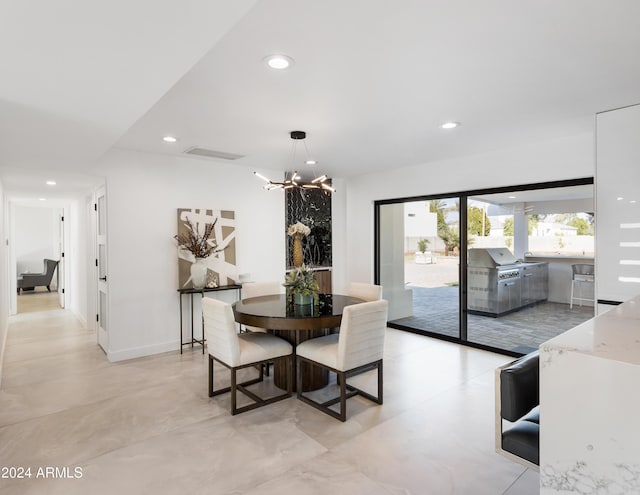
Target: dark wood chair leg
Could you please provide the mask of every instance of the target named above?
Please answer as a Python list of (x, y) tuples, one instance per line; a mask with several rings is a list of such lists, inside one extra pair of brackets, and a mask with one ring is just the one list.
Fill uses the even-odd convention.
[[(231, 398), (231, 414), (234, 415), (267, 405), (292, 396), (293, 383), (291, 356), (284, 356), (275, 359), (276, 363), (282, 361), (285, 368), (288, 368), (287, 390), (279, 395), (263, 398), (247, 388), (249, 386), (263, 381), (262, 366), (266, 361), (246, 365), (237, 367), (230, 367), (221, 361), (218, 361), (230, 371), (230, 386), (213, 390), (213, 368), (215, 359), (209, 354), (209, 395), (210, 397), (230, 392)], [(252, 367), (259, 372), (260, 376), (242, 382), (238, 382), (238, 370), (242, 369)], [(239, 407), (238, 402), (239, 397), (238, 392), (251, 399), (253, 403)]]
[[(307, 362), (315, 364), (316, 366), (327, 367), (298, 356), (298, 370), (297, 377), (298, 388), (297, 397), (304, 402), (341, 421), (346, 421), (347, 414), (346, 407), (347, 400), (355, 395), (359, 395), (368, 399), (378, 404), (382, 404), (383, 395), (383, 375), (382, 360), (372, 363), (347, 371), (341, 371), (331, 368), (327, 368), (332, 372), (336, 373), (339, 390), (339, 395), (322, 403), (318, 402), (303, 394), (301, 384), (303, 379), (302, 374), (302, 362)], [(377, 368), (378, 372), (378, 393), (377, 397), (354, 386), (347, 384), (347, 378), (365, 372), (371, 371)], [(336, 404), (340, 405), (338, 412), (329, 408)]]
[(346, 377), (344, 373), (340, 372), (337, 375), (339, 379), (340, 383), (340, 406), (339, 419), (344, 422), (346, 419)]
[(378, 394), (379, 404), (383, 404), (383, 364), (382, 359), (378, 364)]
[(231, 381), (230, 385), (231, 399), (231, 405), (232, 415), (235, 415), (237, 412), (237, 398), (236, 391), (237, 393), (236, 382), (236, 369), (232, 367), (231, 372)]
[(296, 377), (292, 377), (292, 364), (293, 358), (294, 357), (290, 356), (287, 359), (286, 363), (287, 383), (287, 392), (290, 396), (291, 395), (293, 390), (293, 382), (295, 378)]
[(213, 358), (210, 354), (208, 357), (209, 361), (208, 378), (208, 395), (209, 397), (213, 397), (213, 382), (214, 378), (213, 375), (213, 371), (214, 363)]

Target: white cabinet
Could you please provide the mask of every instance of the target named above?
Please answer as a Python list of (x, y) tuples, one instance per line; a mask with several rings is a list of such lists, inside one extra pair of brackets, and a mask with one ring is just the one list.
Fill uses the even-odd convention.
[(640, 294), (640, 104), (597, 114), (596, 119), (596, 268), (596, 288), (598, 301), (622, 302)]

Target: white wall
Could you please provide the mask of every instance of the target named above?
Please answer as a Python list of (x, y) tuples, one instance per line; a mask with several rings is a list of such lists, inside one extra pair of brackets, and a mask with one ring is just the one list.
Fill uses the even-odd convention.
[(2, 379), (3, 360), (6, 341), (8, 326), (8, 319), (10, 303), (9, 296), (8, 279), (9, 281), (8, 266), (9, 259), (6, 247), (8, 238), (8, 229), (9, 221), (7, 203), (5, 196), (2, 182), (0, 180), (0, 386)]
[[(265, 192), (251, 169), (232, 163), (218, 163), (213, 161), (151, 154), (115, 149), (106, 154), (100, 166), (106, 178), (107, 203), (108, 273), (109, 294), (108, 355), (110, 360), (120, 360), (179, 348), (179, 316), (177, 248), (173, 237), (177, 231), (177, 208), (207, 208), (233, 210), (236, 216), (238, 273), (250, 273), (253, 280), (283, 280), (285, 267), (284, 195), (277, 191)], [(236, 295), (234, 290), (222, 296), (233, 299)]]
[(74, 312), (86, 326), (89, 320), (87, 270), (90, 265), (90, 257), (89, 248), (90, 232), (89, 217), (87, 213), (87, 209), (91, 203), (89, 195), (89, 204), (86, 197), (80, 198), (70, 202), (65, 215), (65, 269), (66, 273), (65, 302), (66, 307)]
[(59, 244), (60, 239), (58, 222), (61, 209), (57, 208), (23, 206), (15, 205), (13, 211), (15, 226), (15, 235), (13, 241), (13, 247), (16, 259), (18, 274), (26, 272), (41, 273), (44, 267), (43, 258), (58, 260), (60, 255)]
[(594, 175), (593, 132), (550, 141), (533, 143), (526, 146), (500, 150), (494, 152), (432, 162), (426, 164), (359, 176), (347, 180), (348, 205), (345, 234), (343, 238), (334, 235), (335, 253), (345, 252), (349, 261), (347, 277), (352, 280), (368, 280), (373, 278), (373, 249), (374, 236), (373, 221), (374, 201), (378, 200), (455, 192), (486, 188), (586, 177)]
[(596, 285), (597, 299), (622, 302), (640, 294), (640, 247), (638, 243), (640, 236), (640, 195), (638, 188), (640, 181), (640, 142), (637, 137), (640, 132), (640, 104), (597, 114), (597, 169), (596, 196), (598, 216), (596, 226)]
[[(177, 288), (177, 255), (173, 236), (176, 231), (176, 209), (186, 207), (206, 207), (235, 210), (238, 233), (237, 245), (238, 273), (251, 273), (253, 280), (282, 279), (285, 268), (284, 198), (277, 190), (269, 193), (262, 190), (251, 169), (234, 164), (113, 149), (106, 154), (100, 165), (100, 172), (106, 177), (109, 245), (108, 268), (110, 302), (109, 317), (109, 359), (117, 360), (178, 349), (179, 315)], [(334, 289), (340, 292), (348, 280), (373, 281), (373, 201), (377, 200), (574, 178), (593, 175), (593, 135), (590, 133), (491, 153), (440, 161), (388, 172), (375, 173), (337, 181), (338, 192), (333, 198), (334, 230)], [(230, 292), (226, 297), (232, 299), (236, 295)]]

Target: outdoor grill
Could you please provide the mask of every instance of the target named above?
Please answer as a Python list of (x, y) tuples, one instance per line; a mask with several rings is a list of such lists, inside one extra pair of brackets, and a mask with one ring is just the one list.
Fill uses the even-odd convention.
[(548, 263), (525, 263), (517, 260), (507, 248), (474, 248), (469, 250), (468, 261), (468, 307), (469, 313), (496, 317), (548, 299)]

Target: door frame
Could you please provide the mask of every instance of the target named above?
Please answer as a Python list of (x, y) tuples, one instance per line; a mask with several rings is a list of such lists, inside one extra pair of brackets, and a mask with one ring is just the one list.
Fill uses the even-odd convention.
[(460, 201), (460, 233), (459, 292), (459, 337), (454, 337), (393, 323), (388, 323), (389, 327), (411, 332), (472, 347), (517, 357), (523, 354), (482, 344), (468, 340), (467, 327), (467, 255), (468, 241), (467, 210), (469, 197), (482, 195), (543, 189), (549, 189), (583, 185), (593, 185), (595, 195), (595, 181), (593, 176), (574, 179), (537, 183), (464, 191), (381, 200), (374, 201), (374, 284), (380, 284), (381, 272), (380, 261), (381, 249), (380, 208), (385, 205), (429, 200), (454, 197), (458, 197)]
[[(101, 325), (105, 321), (108, 326), (108, 319), (104, 316), (109, 314), (108, 279), (107, 275), (108, 269), (107, 228), (106, 187), (104, 185), (97, 188), (94, 192), (92, 197), (93, 201), (92, 228), (93, 254), (91, 276), (91, 283), (94, 290), (95, 309), (96, 313), (94, 327), (96, 331), (96, 342), (108, 356), (109, 348), (108, 329)], [(104, 246), (103, 260), (104, 266), (104, 279), (100, 278), (101, 273), (100, 258), (100, 246)], [(102, 212), (103, 219), (102, 232), (100, 229), (100, 216)], [(101, 304), (101, 294), (105, 295), (104, 304)], [(101, 198), (104, 198), (102, 211), (100, 207)], [(101, 319), (100, 314), (103, 315)]]

